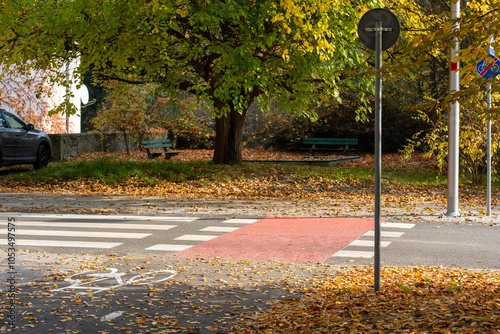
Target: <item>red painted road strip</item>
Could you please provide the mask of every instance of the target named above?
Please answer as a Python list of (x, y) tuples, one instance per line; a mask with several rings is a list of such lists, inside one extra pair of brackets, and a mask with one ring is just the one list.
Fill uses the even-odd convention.
[(317, 218), (287, 217), (269, 217), (259, 221), (177, 253), (173, 256), (188, 258), (210, 258), (219, 257), (223, 259), (258, 260), (272, 260), (302, 262), (321, 262), (327, 259), (337, 252), (345, 247), (368, 231), (374, 228), (374, 218)]

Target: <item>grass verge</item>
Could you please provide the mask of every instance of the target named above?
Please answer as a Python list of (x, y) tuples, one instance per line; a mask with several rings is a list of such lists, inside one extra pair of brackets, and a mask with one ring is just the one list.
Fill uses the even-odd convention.
[[(89, 193), (129, 193), (155, 195), (163, 195), (168, 194), (178, 196), (203, 197), (216, 191), (219, 198), (227, 197), (278, 198), (291, 198), (312, 196), (329, 197), (372, 193), (374, 181), (373, 168), (367, 163), (359, 165), (348, 163), (330, 167), (282, 164), (278, 163), (245, 163), (235, 166), (217, 165), (205, 160), (179, 161), (158, 159), (154, 160), (138, 160), (107, 156), (95, 156), (84, 159), (73, 159), (51, 163), (48, 168), (35, 171), (30, 167), (17, 166), (1, 169), (0, 187), (5, 190), (14, 189), (18, 191), (43, 191), (47, 189)], [(447, 181), (446, 174), (425, 163), (407, 165), (397, 164), (383, 168), (382, 176), (383, 192), (402, 196), (409, 193), (417, 195), (421, 193), (445, 194)], [(485, 192), (485, 185), (475, 186), (467, 178), (463, 178), (460, 184), (462, 193), (480, 196)], [(493, 194), (497, 191), (500, 183), (498, 178), (493, 178)]]
[[(79, 180), (85, 180), (92, 182), (97, 180), (108, 185), (120, 184), (132, 179), (147, 183), (150, 179), (155, 179), (157, 184), (164, 182), (172, 182), (177, 183), (189, 181), (202, 181), (206, 184), (226, 182), (237, 180), (266, 178), (277, 179), (283, 178), (292, 179), (296, 182), (305, 182), (309, 180), (340, 181), (357, 184), (373, 181), (373, 170), (363, 167), (345, 167), (341, 165), (332, 167), (312, 166), (298, 166), (275, 163), (245, 163), (236, 166), (218, 165), (205, 161), (194, 161), (190, 162), (161, 160), (141, 161), (124, 161), (119, 159), (105, 158), (91, 159), (93, 160), (54, 162), (47, 168), (35, 171), (29, 168), (23, 169), (16, 169), (11, 173), (6, 172), (0, 182), (4, 183), (15, 182), (28, 182), (53, 185), (63, 182)], [(441, 185), (446, 183), (446, 177), (434, 171), (423, 172), (411, 171), (386, 171), (383, 176), (385, 181), (405, 185)]]

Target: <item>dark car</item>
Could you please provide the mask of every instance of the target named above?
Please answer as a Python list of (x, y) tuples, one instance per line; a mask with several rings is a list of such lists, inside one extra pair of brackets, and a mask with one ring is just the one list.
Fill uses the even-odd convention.
[(52, 146), (49, 136), (41, 130), (35, 129), (34, 125), (25, 122), (17, 116), (0, 108), (0, 166), (7, 166), (21, 164), (33, 164), (35, 169), (46, 167), (51, 158)]

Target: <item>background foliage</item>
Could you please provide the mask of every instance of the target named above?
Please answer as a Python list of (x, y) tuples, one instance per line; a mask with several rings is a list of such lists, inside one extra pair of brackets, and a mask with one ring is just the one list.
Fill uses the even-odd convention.
[(198, 108), (195, 100), (193, 96), (187, 93), (181, 93), (177, 95), (169, 94), (168, 97), (159, 98), (154, 106), (150, 109), (151, 121), (151, 127), (155, 129), (164, 129), (170, 132), (170, 137), (175, 141), (177, 148), (202, 149), (208, 149), (212, 148), (215, 135), (212, 118), (210, 114), (210, 108)]
[[(449, 0), (426, 1), (390, 0), (381, 2), (361, 1), (351, 2), (315, 0), (308, 2), (289, 0), (264, 2), (244, 1), (153, 1), (144, 6), (135, 6), (135, 1), (106, 2), (83, 0), (61, 3), (50, 0), (3, 2), (1, 6), (0, 49), (7, 65), (19, 64), (21, 72), (33, 66), (59, 68), (68, 60), (82, 57), (80, 71), (93, 70), (94, 77), (101, 79), (117, 79), (130, 83), (156, 83), (162, 93), (147, 98), (145, 110), (149, 117), (160, 97), (188, 105), (196, 104), (215, 117), (216, 144), (221, 144), (214, 161), (227, 163), (225, 155), (230, 150), (236, 159), (239, 154), (239, 122), (233, 131), (223, 132), (233, 120), (221, 121), (224, 117), (243, 118), (247, 111), (252, 114), (245, 124), (249, 138), (248, 144), (292, 148), (305, 136), (359, 137), (362, 149), (371, 150), (371, 114), (358, 112), (368, 109), (373, 79), (373, 52), (362, 48), (356, 37), (356, 24), (363, 13), (377, 5), (389, 8), (399, 17), (402, 28), (401, 38), (395, 47), (384, 52), (384, 99), (383, 150), (396, 152), (410, 139), (404, 152), (425, 151), (439, 159), (442, 167), (446, 165), (448, 104), (457, 100), (462, 105), (461, 132), (461, 158), (463, 171), (475, 175), (480, 182), (485, 159), (485, 80), (475, 73), (475, 64), (485, 55), (490, 38), (500, 29), (499, 9), (500, 1), (463, 2), (459, 30), (453, 32)], [(207, 147), (212, 145), (213, 125), (194, 108), (179, 117), (161, 120), (161, 113), (174, 114), (172, 110), (157, 111), (154, 118), (170, 124), (148, 124), (149, 128), (159, 127), (176, 129), (180, 133), (179, 144), (191, 147)], [(448, 89), (450, 44), (455, 37), (460, 41), (461, 91), (449, 93)], [(491, 80), (493, 95), (492, 117), (498, 116), (498, 80)], [(259, 108), (273, 113), (255, 117), (253, 102), (260, 102)], [(50, 80), (64, 81), (65, 74), (55, 71)], [(198, 97), (178, 97), (178, 90), (186, 91)], [(285, 109), (308, 119), (285, 115)], [(495, 156), (499, 142), (495, 134), (493, 146)], [(36, 63), (23, 61), (24, 58), (36, 59)]]
[(129, 142), (130, 136), (136, 141), (140, 138), (147, 128), (148, 116), (146, 112), (146, 101), (137, 90), (142, 87), (132, 87), (121, 82), (109, 82), (107, 86), (109, 91), (106, 97), (102, 108), (98, 111), (97, 115), (93, 120), (94, 127), (97, 131), (106, 132), (119, 132), (123, 134), (127, 150), (129, 154)]

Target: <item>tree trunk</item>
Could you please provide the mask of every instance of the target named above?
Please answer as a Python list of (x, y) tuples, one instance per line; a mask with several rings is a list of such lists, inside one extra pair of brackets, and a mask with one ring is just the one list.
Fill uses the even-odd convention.
[(227, 164), (232, 165), (242, 163), (242, 141), (243, 127), (246, 111), (241, 114), (234, 110), (233, 106), (231, 106), (231, 111), (225, 116), (215, 118), (215, 144), (213, 160), (215, 164)]
[(127, 155), (130, 155), (130, 152), (129, 145), (127, 132), (126, 130), (122, 130), (123, 132), (124, 140), (125, 142)]

